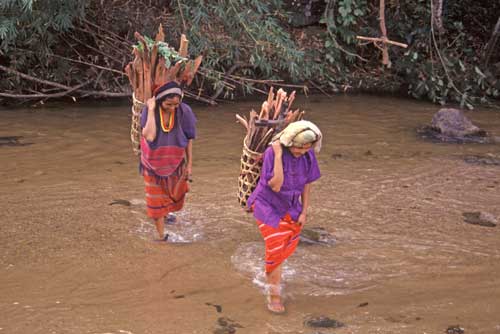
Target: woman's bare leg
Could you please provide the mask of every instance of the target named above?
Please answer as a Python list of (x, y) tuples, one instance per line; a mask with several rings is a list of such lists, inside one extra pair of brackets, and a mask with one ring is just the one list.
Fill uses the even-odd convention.
[(154, 223), (156, 227), (159, 237), (159, 238), (161, 241), (164, 237), (164, 217), (160, 217), (162, 218), (154, 219)]

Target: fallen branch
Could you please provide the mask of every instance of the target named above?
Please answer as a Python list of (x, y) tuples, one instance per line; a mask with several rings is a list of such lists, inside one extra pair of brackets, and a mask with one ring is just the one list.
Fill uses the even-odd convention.
[(88, 81), (73, 87), (69, 87), (69, 89), (65, 91), (57, 93), (51, 94), (16, 94), (0, 93), (0, 96), (6, 97), (17, 98), (56, 98), (65, 96), (71, 93), (72, 92), (77, 90), (93, 81), (94, 80), (88, 80)]
[(66, 90), (70, 89), (70, 87), (65, 85), (60, 84), (58, 83), (40, 79), (20, 72), (16, 70), (0, 65), (0, 70), (4, 71), (5, 72), (17, 75), (25, 79), (36, 82), (51, 86), (60, 88)]

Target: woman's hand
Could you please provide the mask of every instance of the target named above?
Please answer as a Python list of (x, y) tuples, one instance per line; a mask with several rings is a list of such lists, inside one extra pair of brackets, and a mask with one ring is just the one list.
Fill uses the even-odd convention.
[(297, 224), (304, 226), (306, 223), (306, 215), (304, 212), (300, 214), (297, 221)]
[(152, 97), (148, 99), (146, 103), (149, 111), (154, 111), (154, 110), (156, 106), (156, 101), (154, 97)]
[(282, 146), (279, 139), (272, 143), (272, 147), (275, 155), (277, 156), (281, 156), (282, 154)]
[(192, 167), (191, 165), (187, 165), (186, 168), (186, 179), (190, 182), (192, 182)]

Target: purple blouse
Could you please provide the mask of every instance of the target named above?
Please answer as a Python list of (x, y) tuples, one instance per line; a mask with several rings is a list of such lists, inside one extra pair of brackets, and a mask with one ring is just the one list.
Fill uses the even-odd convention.
[(310, 183), (316, 180), (320, 177), (320, 170), (313, 149), (311, 149), (301, 156), (296, 158), (292, 155), (288, 149), (284, 148), (282, 156), (284, 179), (283, 184), (279, 192), (274, 192), (268, 184), (269, 180), (273, 177), (274, 159), (274, 152), (271, 146), (265, 150), (263, 157), (263, 163), (259, 183), (249, 198), (247, 203), (248, 207), (254, 206), (253, 211), (254, 217), (265, 224), (275, 228), (279, 226), (280, 219), (288, 212), (295, 222), (302, 211), (302, 205), (300, 198), (306, 184)]
[[(182, 103), (176, 110), (174, 121), (174, 127), (168, 132), (163, 132), (160, 122), (160, 117), (157, 111), (155, 114), (157, 133), (155, 140), (148, 143), (152, 149), (154, 149), (163, 146), (173, 146), (185, 148), (187, 145), (189, 140), (196, 138), (196, 118), (191, 108), (186, 103)], [(145, 107), (142, 112), (141, 117), (141, 127), (144, 128), (147, 122), (148, 114), (147, 107)]]

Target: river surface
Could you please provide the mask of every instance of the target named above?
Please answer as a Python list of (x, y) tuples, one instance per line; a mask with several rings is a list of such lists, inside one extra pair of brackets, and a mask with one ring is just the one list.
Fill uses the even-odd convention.
[[(464, 224), (463, 211), (486, 211), (500, 219), (500, 167), (466, 163), (463, 158), (474, 155), (500, 156), (500, 144), (435, 144), (416, 137), (416, 127), (429, 124), (438, 106), (404, 99), (369, 96), (341, 96), (330, 98), (314, 96), (294, 102), (324, 132), (323, 149), (318, 157), (322, 176), (313, 186), (307, 226), (325, 228), (335, 239), (334, 246), (301, 245), (284, 266), (284, 287), (289, 312), (283, 318), (266, 314), (262, 292), (263, 276), (263, 244), (253, 218), (238, 206), (236, 192), (244, 128), (235, 122), (235, 114), (245, 115), (261, 101), (247, 101), (212, 107), (193, 105), (198, 121), (198, 136), (194, 145), (193, 183), (184, 210), (177, 214), (177, 222), (167, 226), (172, 243), (164, 245), (152, 242), (155, 230), (145, 214), (143, 186), (130, 140), (130, 104), (80, 104), (31, 109), (0, 110), (0, 137), (17, 136), (19, 145), (1, 145), (0, 153), (0, 333), (231, 333), (319, 333), (303, 324), (306, 317), (325, 314), (347, 324), (338, 330), (322, 329), (320, 333), (443, 333), (451, 325), (461, 325), (469, 333), (500, 333), (500, 228)], [(465, 114), (478, 126), (500, 137), (500, 111), (479, 110)]]

